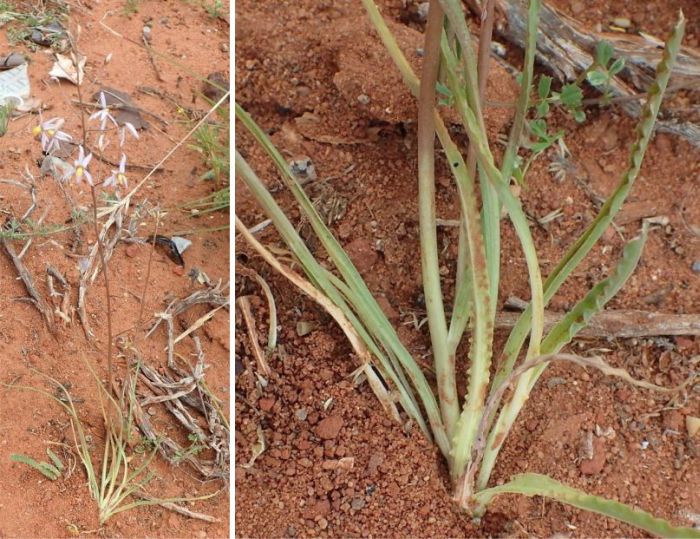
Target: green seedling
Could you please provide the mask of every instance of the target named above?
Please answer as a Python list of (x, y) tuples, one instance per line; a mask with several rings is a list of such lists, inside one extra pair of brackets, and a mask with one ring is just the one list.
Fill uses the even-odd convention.
[(220, 0), (214, 0), (211, 2), (207, 2), (204, 7), (209, 16), (215, 19), (224, 17), (225, 11), (225, 7), (224, 3)]
[(185, 210), (194, 217), (201, 216), (218, 211), (227, 211), (230, 206), (230, 187), (226, 187), (212, 193), (208, 196), (181, 204), (178, 208)]
[(226, 124), (204, 124), (196, 130), (193, 136), (194, 141), (190, 146), (190, 148), (200, 153), (203, 158), (208, 169), (200, 178), (203, 180), (211, 180), (216, 182), (216, 185), (221, 185), (225, 182), (228, 182), (230, 166), (230, 157), (228, 139), (228, 123), (226, 120)]
[(135, 14), (139, 12), (140, 2), (142, 0), (125, 0), (123, 11), (124, 15), (130, 16)]
[(14, 106), (10, 103), (0, 106), (0, 137), (4, 136), (7, 132), (9, 122), (12, 116)]
[(64, 469), (64, 465), (57, 455), (48, 447), (46, 451), (51, 463), (41, 461), (37, 461), (30, 457), (22, 454), (12, 454), (9, 458), (13, 461), (27, 465), (43, 474), (47, 478), (53, 481), (57, 480), (61, 475)]
[(615, 51), (609, 42), (603, 41), (596, 46), (595, 62), (585, 73), (586, 80), (593, 86), (602, 92), (602, 100), (603, 104), (608, 103), (612, 97), (611, 86), (612, 79), (624, 69), (624, 58), (619, 58), (613, 61), (612, 58)]
[(190, 443), (188, 447), (183, 449), (176, 452), (172, 460), (176, 464), (186, 459), (191, 456), (195, 456), (202, 452), (206, 447), (206, 446), (200, 443), (199, 437), (196, 434), (190, 433), (187, 438)]
[[(276, 165), (282, 182), (290, 190), (304, 219), (309, 223), (324, 250), (323, 261), (315, 258), (283, 210), (240, 152), (235, 153), (236, 173), (274, 225), (304, 277), (263, 246), (237, 217), (236, 230), (272, 267), (324, 308), (342, 328), (362, 362), (361, 369), (386, 411), (398, 420), (404, 413), (439, 449), (448, 464), (455, 503), (478, 520), (496, 495), (511, 493), (542, 496), (626, 522), (656, 535), (700, 537), (700, 530), (676, 527), (641, 510), (577, 490), (541, 474), (516, 475), (498, 487), (489, 485), (497, 457), (515, 422), (540, 376), (552, 361), (567, 361), (602, 371), (652, 391), (665, 390), (646, 382), (634, 380), (625, 370), (612, 368), (600, 359), (562, 354), (562, 350), (614, 296), (636, 269), (648, 234), (647, 225), (625, 246), (616, 266), (605, 279), (594, 286), (556, 326), (545, 332), (544, 308), (560, 287), (586, 257), (617, 214), (637, 178), (686, 25), (682, 14), (668, 41), (636, 130), (627, 168), (597, 216), (544, 279), (529, 222), (522, 205), (509, 188), (518, 163), (533, 91), (543, 100), (553, 99), (535, 110), (537, 116), (528, 130), (538, 138), (530, 150), (537, 153), (558, 140), (561, 134), (549, 134), (544, 118), (552, 101), (566, 107), (582, 120), (582, 95), (578, 84), (566, 85), (557, 94), (551, 93), (551, 81), (541, 81), (535, 91), (533, 78), (540, 0), (529, 1), (525, 56), (515, 114), (503, 158), (498, 166), (488, 139), (482, 109), (481, 72), (460, 0), (431, 0), (426, 27), (422, 73), (418, 79), (372, 0), (362, 0), (372, 23), (410, 91), (418, 100), (418, 192), (421, 268), (437, 391), (431, 386), (415, 358), (408, 351), (347, 254), (327, 226), (277, 148), (243, 108), (236, 103), (236, 118)], [(492, 379), (494, 330), (500, 274), (501, 207), (505, 209), (524, 253), (530, 287), (530, 304), (511, 331)], [(456, 284), (452, 312), (445, 310), (436, 227), (435, 162), (443, 154), (455, 182), (461, 215)], [(478, 168), (469, 166), (435, 106), (451, 106), (460, 117)], [(458, 393), (457, 361), (467, 367), (466, 394)], [(468, 329), (469, 352), (466, 358), (458, 351)], [(443, 152), (436, 155), (436, 137)]]

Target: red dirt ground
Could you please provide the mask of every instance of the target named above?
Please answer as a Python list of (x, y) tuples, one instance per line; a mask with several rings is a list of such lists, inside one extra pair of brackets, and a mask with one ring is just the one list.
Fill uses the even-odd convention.
[[(451, 504), (446, 469), (435, 449), (414, 429), (406, 433), (386, 416), (366, 384), (354, 388), (350, 374), (358, 366), (340, 330), (314, 305), (261, 262), (241, 241), (236, 262), (256, 269), (271, 284), (278, 306), (281, 347), (269, 363), (274, 373), (264, 391), (257, 390), (250, 347), (244, 325), (236, 326), (236, 357), (244, 366), (236, 381), (236, 535), (243, 537), (555, 536), (560, 537), (645, 536), (643, 532), (609, 519), (539, 498), (503, 497), (494, 503), (480, 525), (474, 524)], [(431, 363), (427, 325), (416, 331), (411, 320), (423, 317), (418, 245), (414, 103), (369, 25), (359, 1), (237, 2), (236, 99), (267, 131), (287, 158), (310, 157), (325, 185), (321, 207), (346, 207), (332, 227), (399, 330), (399, 336), (426, 368)], [(634, 388), (595, 372), (567, 365), (554, 365), (542, 377), (502, 451), (492, 481), (495, 485), (522, 471), (546, 473), (566, 484), (644, 508), (677, 524), (690, 525), (687, 514), (700, 512), (698, 441), (687, 438), (683, 417), (700, 413), (697, 384), (686, 401), (669, 410), (667, 397)], [(564, 312), (614, 265), (625, 242), (638, 232), (641, 212), (668, 217), (669, 225), (652, 230), (638, 269), (608, 308), (696, 314), (700, 303), (700, 276), (690, 268), (700, 258), (697, 231), (700, 221), (698, 199), (700, 152), (681, 139), (657, 134), (650, 146), (642, 172), (620, 216), (618, 231), (608, 233), (549, 305), (553, 311)], [(567, 130), (566, 142), (574, 157), (572, 173), (559, 183), (548, 170), (551, 154), (537, 160), (520, 195), (527, 214), (540, 217), (560, 208), (564, 215), (545, 228), (533, 228), (544, 275), (595, 214), (591, 193), (606, 196), (625, 167), (634, 121), (614, 107), (598, 111), (591, 109), (583, 126), (557, 112), (549, 125)], [(697, 367), (700, 341), (693, 337), (578, 341), (570, 348), (579, 353), (594, 353), (644, 379), (669, 386), (681, 382)], [(581, 20), (592, 26), (622, 15), (631, 16), (642, 31), (665, 37), (680, 6), (689, 18), (686, 43), (696, 47), (700, 34), (696, 1), (678, 1), (668, 8), (665, 2), (590, 2)], [(527, 273), (511, 224), (504, 220), (500, 306), (510, 296), (528, 297)], [(415, 18), (415, 2), (389, 0), (379, 3), (411, 62), (418, 62), (421, 25)], [(280, 187), (274, 169), (244, 130), (238, 129), (238, 147), (293, 217), (298, 216), (290, 196)], [(456, 199), (447, 168), (439, 162), (438, 217), (457, 219)], [(242, 184), (236, 187), (237, 213), (249, 227), (265, 219)], [(440, 229), (447, 290), (451, 286), (457, 245), (454, 229)], [(238, 293), (259, 296), (255, 309), (261, 335), (267, 326), (266, 303), (255, 284), (239, 276)], [(499, 72), (489, 89), (497, 99), (512, 100), (513, 82)], [(269, 446), (250, 469), (245, 469), (260, 426)], [(503, 132), (509, 118), (501, 109), (488, 110), (490, 133)], [(593, 461), (581, 461), (579, 452), (586, 433), (595, 433)], [(316, 324), (312, 333), (299, 337), (294, 327), (301, 321)], [(271, 226), (259, 236), (266, 242), (281, 245)], [(574, 1), (558, 0), (555, 4), (573, 15)], [(338, 468), (339, 459), (353, 459), (350, 469)], [(614, 429), (610, 437), (596, 436), (597, 432)], [(688, 102), (697, 104), (699, 95), (690, 93)]]
[[(95, 383), (80, 357), (84, 356), (105, 377), (106, 314), (102, 275), (88, 290), (87, 309), (100, 351), (95, 350), (86, 340), (77, 317), (67, 327), (59, 323), (56, 335), (50, 335), (39, 312), (29, 303), (17, 300), (27, 294), (9, 258), (0, 253), (0, 339), (2, 343), (0, 432), (0, 537), (66, 537), (98, 532), (97, 508), (86, 487), (86, 477), (79, 465), (70, 477), (51, 482), (26, 466), (9, 461), (10, 453), (23, 453), (45, 461), (47, 442), (73, 443), (68, 418), (53, 400), (4, 386), (11, 383), (28, 384), (45, 389), (51, 388), (28, 370), (33, 368), (71, 384), (73, 396), (80, 399), (78, 410), (95, 442), (103, 437)], [(200, 96), (203, 78), (215, 71), (229, 72), (229, 22), (210, 17), (201, 5), (179, 2), (139, 1), (137, 14), (124, 15), (125, 1), (109, 0), (100, 2), (70, 2), (69, 26), (75, 35), (79, 24), (78, 49), (88, 57), (83, 93), (87, 100), (102, 84), (130, 93), (136, 105), (168, 121), (167, 126), (148, 116), (151, 127), (126, 146), (130, 163), (151, 164), (157, 162), (192, 128), (174, 103), (138, 92), (140, 85), (168, 92), (182, 106), (205, 112), (210, 108)], [(186, 273), (199, 266), (212, 280), (229, 279), (229, 231), (208, 231), (228, 225), (228, 215), (221, 213), (194, 219), (175, 206), (210, 194), (214, 184), (198, 179), (205, 170), (203, 160), (186, 142), (135, 196), (132, 207), (146, 199), (168, 212), (160, 221), (158, 233), (186, 235), (194, 244), (185, 254), (184, 272), (160, 251), (154, 253), (144, 313), (146, 319), (163, 310), (172, 298), (187, 296), (196, 289)], [(158, 505), (124, 512), (109, 520), (99, 535), (113, 537), (226, 537), (229, 529), (229, 502), (226, 487), (214, 498), (186, 505), (190, 509), (216, 517), (216, 524), (187, 518)], [(47, 210), (46, 224), (64, 224), (71, 210), (54, 179), (40, 178), (36, 164), (42, 149), (30, 132), (39, 119), (31, 114), (11, 121), (8, 133), (0, 139), (0, 179), (20, 179), (26, 166), (36, 177), (38, 215)], [(115, 335), (136, 324), (150, 250), (148, 245), (131, 246), (120, 242), (109, 264)], [(77, 137), (80, 132), (80, 111), (71, 101), (77, 99), (76, 87), (65, 81), (58, 84), (48, 81), (52, 58), (43, 50), (32, 52), (22, 45), (9, 46), (5, 27), (0, 32), (0, 55), (15, 50), (28, 56), (33, 96), (40, 98), (47, 108), (43, 118), (65, 117), (65, 130)], [(199, 332), (207, 363), (206, 382), (227, 410), (229, 399), (229, 314), (224, 308)], [(72, 285), (74, 303), (79, 274), (77, 259), (69, 256), (74, 237), (71, 231), (37, 238), (23, 260), (43, 294), (48, 294), (44, 275), (46, 262), (58, 268)], [(157, 497), (200, 496), (226, 486), (220, 482), (203, 483), (187, 465), (173, 467), (158, 461), (146, 492)], [(21, 215), (30, 202), (25, 192), (2, 184), (0, 191), (2, 219)], [(145, 23), (152, 23), (152, 47), (176, 60), (178, 65), (155, 57), (162, 80), (158, 80), (145, 49), (107, 30), (100, 21), (138, 44)], [(166, 335), (161, 328), (138, 346), (147, 363), (160, 368), (165, 364)], [(153, 421), (173, 437), (185, 437), (179, 427), (159, 411)], [(66, 187), (79, 204), (90, 209), (90, 193), (85, 184)], [(187, 327), (206, 312), (204, 307), (188, 310), (180, 318)], [(154, 232), (155, 220), (148, 217), (137, 235), (148, 236)], [(148, 171), (127, 168), (131, 187)], [(110, 171), (94, 158), (91, 169), (103, 179)], [(83, 225), (84, 250), (94, 239), (91, 226)], [(184, 340), (178, 353), (189, 357), (193, 346)], [(115, 137), (105, 153), (117, 161)], [(122, 379), (123, 359), (116, 359), (117, 379)]]

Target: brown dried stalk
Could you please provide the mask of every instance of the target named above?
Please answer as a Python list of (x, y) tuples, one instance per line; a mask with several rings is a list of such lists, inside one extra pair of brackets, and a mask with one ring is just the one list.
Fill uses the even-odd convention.
[[(18, 254), (10, 240), (6, 236), (7, 226), (4, 230), (0, 230), (0, 242), (6, 254), (13, 264), (29, 295), (29, 300), (42, 314), (47, 324), (49, 330), (53, 333), (55, 329), (54, 319), (52, 310), (41, 293), (37, 290), (31, 274), (22, 261), (22, 259), (28, 250), (33, 240), (31, 237), (27, 240)], [(13, 180), (0, 180), (0, 183), (11, 185), (29, 191), (31, 198), (31, 204), (21, 217), (20, 222), (26, 221), (31, 215), (37, 207), (36, 194), (35, 186), (31, 177), (32, 181), (24, 182)], [(38, 225), (42, 222), (46, 214), (46, 211), (38, 221)]]
[[(700, 315), (694, 314), (675, 314), (659, 313), (636, 310), (606, 310), (595, 315), (589, 323), (587, 327), (580, 331), (576, 338), (604, 338), (608, 337), (617, 338), (635, 338), (657, 336), (669, 336), (700, 335)], [(519, 319), (520, 313), (501, 312), (497, 314), (496, 323), (496, 329), (511, 329)], [(545, 312), (545, 330), (554, 326), (565, 314)]]
[(241, 296), (235, 301), (241, 312), (247, 328), (248, 335), (254, 357), (263, 376), (267, 378), (271, 375), (271, 370), (267, 361), (266, 356), (259, 343), (258, 335), (248, 296)]
[(228, 288), (228, 283), (224, 285), (221, 280), (215, 286), (202, 290), (197, 291), (185, 298), (175, 300), (170, 303), (164, 312), (155, 314), (157, 319), (146, 335), (147, 338), (156, 330), (164, 320), (167, 326), (168, 342), (168, 367), (174, 368), (174, 347), (175, 343), (174, 330), (174, 321), (177, 316), (196, 304), (204, 304), (213, 305), (216, 307), (224, 307), (229, 304), (230, 299), (225, 293)]
[[(198, 361), (189, 373), (179, 367), (172, 369), (177, 372), (161, 374), (157, 370), (145, 365), (134, 347), (128, 350), (141, 365), (139, 372), (140, 385), (149, 391), (150, 395), (133, 402), (134, 418), (141, 431), (149, 439), (159, 441), (158, 450), (165, 459), (174, 464), (185, 462), (192, 466), (205, 480), (218, 479), (227, 480), (230, 460), (229, 441), (229, 429), (214, 403), (214, 398), (204, 384), (204, 356), (199, 339), (193, 337)], [(143, 408), (161, 402), (165, 407), (190, 433), (195, 434), (202, 447), (213, 451), (216, 456), (213, 460), (201, 459), (164, 434), (156, 432)], [(206, 420), (206, 428), (201, 427), (193, 412), (203, 415)], [(122, 353), (127, 352), (122, 345)]]

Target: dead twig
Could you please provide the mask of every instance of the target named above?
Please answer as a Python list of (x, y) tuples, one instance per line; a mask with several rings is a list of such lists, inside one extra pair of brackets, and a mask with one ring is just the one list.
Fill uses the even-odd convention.
[(12, 244), (4, 236), (0, 236), (0, 240), (5, 252), (12, 262), (29, 295), (30, 300), (41, 313), (46, 321), (49, 330), (53, 333), (55, 328), (54, 321), (53, 312), (42, 295), (35, 287), (33, 278), (24, 265), (21, 259), (17, 254)]
[(170, 303), (164, 312), (156, 314), (156, 321), (146, 335), (147, 338), (157, 329), (162, 322), (165, 322), (167, 326), (168, 342), (168, 366), (174, 368), (174, 348), (175, 344), (174, 329), (174, 319), (180, 314), (184, 312), (194, 305), (201, 304), (207, 304), (219, 307), (224, 307), (228, 305), (230, 300), (225, 293), (228, 288), (228, 284), (224, 285), (219, 281), (216, 286), (197, 291), (185, 298), (175, 300)]
[[(608, 310), (595, 315), (589, 323), (576, 337), (581, 338), (635, 338), (657, 336), (679, 336), (700, 335), (700, 314), (673, 314), (659, 313), (636, 310)], [(511, 329), (516, 323), (521, 314), (511, 312), (499, 312), (496, 318), (496, 329)], [(545, 312), (545, 330), (549, 329), (564, 317), (564, 313)]]
[(152, 50), (151, 46), (148, 42), (145, 35), (142, 35), (142, 40), (144, 47), (147, 52), (148, 57), (155, 74), (158, 81), (165, 82), (156, 63)]
[[(0, 232), (0, 242), (6, 254), (12, 262), (29, 295), (30, 302), (40, 311), (44, 318), (51, 333), (54, 333), (55, 327), (53, 313), (51, 309), (41, 293), (37, 290), (31, 274), (27, 269), (22, 260), (33, 240), (32, 236), (27, 240), (18, 254), (10, 240), (13, 230), (9, 227), (13, 220), (9, 218), (4, 227)], [(36, 191), (32, 176), (28, 173), (30, 181), (25, 182), (13, 180), (0, 180), (0, 183), (11, 185), (25, 190), (29, 192), (31, 199), (31, 204), (22, 216), (19, 222), (25, 222), (31, 215), (37, 207), (36, 195)], [(39, 220), (39, 222), (43, 221), (46, 211)]]
[(253, 316), (248, 296), (242, 296), (235, 300), (243, 316), (246, 326), (250, 343), (251, 343), (252, 351), (262, 375), (267, 378), (271, 375), (271, 370), (267, 361), (265, 354), (260, 346), (255, 320)]
[[(97, 263), (100, 245), (104, 247), (104, 262), (108, 263), (114, 251), (116, 245), (122, 237), (122, 228), (124, 217), (128, 212), (129, 204), (123, 206), (119, 200), (112, 208), (108, 218), (100, 230), (99, 239), (91, 246), (89, 254), (81, 260), (80, 268), (81, 272), (78, 291), (78, 297), (77, 312), (86, 336), (91, 343), (94, 339), (94, 335), (88, 321), (86, 309), (86, 299), (88, 286), (94, 282), (100, 272), (100, 267)], [(109, 238), (109, 231), (113, 226), (115, 231)]]
[(218, 519), (209, 515), (189, 510), (185, 507), (172, 502), (161, 501), (142, 492), (138, 492), (137, 496), (145, 500), (155, 502), (159, 505), (187, 517), (201, 520), (212, 523), (220, 522), (220, 519)]
[[(625, 68), (620, 74), (611, 81), (611, 90), (614, 96), (635, 98), (620, 103), (624, 111), (634, 117), (638, 117), (643, 107), (636, 98), (641, 93), (645, 92), (654, 79), (655, 70), (663, 51), (663, 41), (653, 36), (639, 32), (635, 34), (615, 32), (601, 33), (590, 31), (577, 21), (550, 5), (542, 3), (538, 28), (537, 60), (550, 69), (560, 81), (573, 81), (593, 63), (595, 47), (602, 40), (612, 43), (617, 58), (625, 58)], [(669, 84), (669, 91), (683, 89), (699, 89), (700, 83), (700, 52), (689, 47), (681, 47)], [(494, 0), (498, 9), (504, 14), (507, 20), (507, 27), (500, 31), (500, 35), (520, 48), (524, 47), (527, 24), (527, 4), (516, 0)], [(656, 126), (657, 131), (680, 135), (696, 146), (700, 146), (700, 125), (682, 118), (665, 118), (658, 119)], [(469, 7), (477, 14), (481, 14), (483, 2), (468, 0)]]
[[(148, 439), (159, 440), (158, 449), (161, 455), (172, 464), (189, 463), (205, 480), (218, 479), (227, 480), (230, 460), (228, 424), (216, 404), (216, 400), (206, 387), (204, 380), (205, 369), (204, 356), (199, 341), (194, 337), (197, 363), (188, 371), (176, 365), (172, 373), (162, 373), (145, 364), (134, 347), (125, 348), (123, 341), (120, 345), (122, 352), (132, 354), (139, 365), (138, 383), (151, 395), (142, 396), (133, 403), (134, 418), (141, 431)], [(156, 432), (147, 414), (143, 411), (145, 406), (150, 406), (158, 403), (163, 404), (168, 412), (190, 433), (194, 435), (196, 441), (189, 448), (185, 448), (164, 434)], [(197, 453), (206, 449), (214, 451), (214, 460), (201, 459)], [(204, 427), (200, 426), (200, 421), (192, 413), (203, 414), (207, 421)]]
[[(56, 268), (47, 263), (47, 282), (49, 289), (49, 294), (54, 305), (54, 313), (64, 321), (64, 325), (72, 323), (72, 308), (70, 304), (71, 296), (71, 287), (69, 283), (61, 273)], [(54, 278), (60, 284), (62, 291), (57, 291), (54, 282)], [(60, 303), (54, 298), (61, 298)]]

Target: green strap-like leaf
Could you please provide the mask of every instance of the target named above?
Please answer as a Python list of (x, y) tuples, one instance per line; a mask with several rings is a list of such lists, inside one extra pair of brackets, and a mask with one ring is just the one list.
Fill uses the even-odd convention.
[[(439, 411), (433, 394), (423, 374), (398, 339), (393, 329), (383, 314), (377, 315), (371, 310), (369, 316), (367, 307), (357, 293), (348, 286), (349, 291), (354, 299), (353, 307), (358, 310), (361, 320), (356, 315), (338, 290), (328, 278), (326, 270), (320, 266), (267, 189), (237, 150), (235, 164), (237, 177), (244, 181), (257, 201), (271, 220), (285, 242), (300, 262), (310, 280), (341, 309), (360, 335), (367, 346), (380, 361), (386, 357), (377, 349), (377, 345), (369, 334), (371, 332), (386, 349), (401, 361), (424, 404), (436, 441), (443, 451), (447, 454), (447, 438), (445, 434), (441, 437)], [(430, 432), (422, 417), (410, 387), (403, 385), (401, 377), (397, 375), (391, 363), (385, 361), (380, 363), (383, 370), (395, 385), (401, 395), (401, 403), (404, 408), (418, 423), (426, 436), (430, 437)], [(256, 123), (246, 114), (248, 120), (262, 133)], [(366, 318), (375, 315), (368, 323)]]
[(59, 472), (64, 470), (64, 466), (62, 462), (58, 456), (49, 448), (46, 449), (47, 454), (52, 461), (55, 467)]
[[(625, 247), (621, 258), (612, 274), (592, 288), (586, 296), (559, 322), (554, 326), (542, 343), (542, 354), (556, 354), (582, 329), (586, 327), (591, 318), (603, 309), (607, 302), (615, 296), (634, 271), (641, 256), (647, 235), (647, 226), (645, 223), (640, 236), (629, 242)], [(511, 398), (503, 407), (495, 424), (489, 434), (477, 482), (477, 489), (486, 487), (501, 447), (538, 379), (549, 364), (545, 363), (531, 369), (519, 379)]]
[[(679, 50), (685, 27), (685, 20), (682, 14), (666, 45), (661, 62), (657, 65), (656, 78), (649, 89), (647, 100), (636, 128), (636, 139), (632, 147), (629, 166), (612, 195), (606, 201), (596, 218), (577, 241), (571, 246), (544, 283), (544, 297), (545, 303), (549, 302), (561, 285), (589, 252), (610, 224), (627, 197), (639, 173), (665, 91)], [(503, 363), (493, 380), (496, 388), (511, 372), (530, 330), (532, 311), (529, 306), (520, 317), (512, 331), (502, 353)]]
[(475, 497), (478, 504), (484, 507), (496, 496), (503, 494), (520, 494), (528, 496), (543, 496), (588, 511), (604, 515), (629, 524), (661, 537), (672, 537), (700, 538), (700, 530), (686, 527), (676, 527), (667, 521), (656, 517), (647, 512), (616, 501), (606, 499), (602, 497), (585, 493), (585, 492), (563, 484), (547, 476), (533, 473), (517, 474), (506, 484), (478, 492)]
[(543, 354), (557, 353), (563, 346), (571, 341), (579, 331), (585, 328), (593, 317), (603, 309), (606, 303), (612, 299), (624, 285), (635, 269), (641, 256), (647, 237), (648, 225), (644, 223), (641, 235), (625, 244), (621, 258), (612, 274), (592, 288), (584, 298), (562, 319), (552, 328), (542, 344), (541, 350)]
[(20, 454), (13, 454), (9, 457), (12, 461), (25, 464), (38, 471), (50, 480), (55, 481), (60, 475), (60, 471), (50, 464), (45, 462), (40, 462), (28, 456)]

